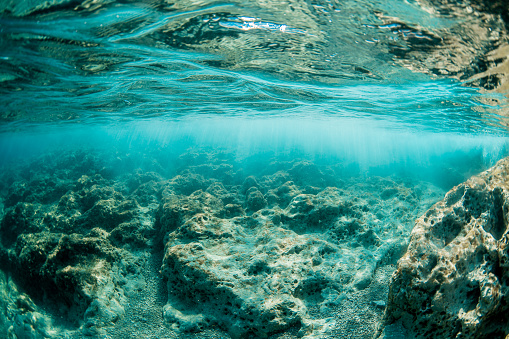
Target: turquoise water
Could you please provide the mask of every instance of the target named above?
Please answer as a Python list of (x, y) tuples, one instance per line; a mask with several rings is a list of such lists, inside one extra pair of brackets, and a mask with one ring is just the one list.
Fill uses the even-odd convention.
[[(335, 217), (335, 225), (369, 225), (356, 240), (346, 245), (321, 228), (296, 228), (284, 236), (300, 241), (308, 232), (315, 243), (327, 241), (356, 255), (359, 243), (367, 249), (361, 257), (376, 263), (372, 280), (387, 281), (398, 259), (381, 259), (381, 245), (365, 244), (365, 234), (372, 232), (382, 241), (403, 248), (414, 220), (455, 185), (488, 168), (508, 154), (507, 106), (503, 71), (491, 72), (506, 59), (489, 57), (508, 40), (505, 12), (489, 2), (469, 2), (381, 0), (373, 1), (300, 0), (236, 1), (40, 1), (0, 2), (0, 98), (1, 234), (2, 273), (0, 286), (6, 290), (4, 308), (18, 307), (15, 311), (0, 313), (0, 335), (16, 338), (74, 337), (123, 338), (150, 335), (157, 337), (262, 337), (269, 335), (292, 338), (312, 321), (323, 321), (308, 338), (373, 337), (376, 326), (372, 321), (343, 323), (339, 319), (353, 319), (344, 306), (368, 289), (358, 274), (336, 292), (337, 282), (320, 291), (323, 299), (293, 292), (293, 297), (302, 299), (308, 314), (267, 331), (254, 325), (244, 333), (230, 322), (199, 307), (195, 314), (205, 314), (202, 322), (181, 307), (162, 285), (159, 268), (169, 269), (168, 259), (151, 250), (170, 240), (173, 228), (164, 226), (166, 201), (199, 201), (208, 207), (193, 209), (232, 221), (241, 218), (226, 208), (212, 213), (214, 205), (199, 194), (219, 195), (226, 206), (240, 206), (244, 218), (276, 224), (268, 215), (285, 214), (289, 221), (299, 192), (339, 204), (341, 193), (355, 205), (373, 209)], [(135, 302), (128, 301), (138, 278), (103, 278), (125, 293), (106, 306), (110, 312), (91, 311), (91, 305), (108, 293), (84, 291), (85, 305), (71, 296), (82, 287), (78, 282), (63, 297), (46, 297), (62, 287), (26, 263), (27, 270), (43, 281), (41, 290), (31, 290), (26, 277), (13, 272), (21, 267), (16, 256), (27, 234), (43, 237), (53, 234), (75, 234), (97, 240), (101, 234), (119, 234), (129, 228), (120, 209), (123, 201), (134, 201), (143, 246), (134, 250), (127, 235), (123, 244), (110, 240), (123, 260), (104, 259), (110, 266), (123, 272), (128, 252), (147, 261), (145, 304), (155, 305), (155, 311), (144, 310), (155, 325), (151, 328), (137, 318)], [(382, 313), (365, 294), (360, 299), (375, 312), (359, 316), (381, 322)], [(34, 300), (37, 306), (21, 310), (18, 289)], [(230, 198), (218, 194), (211, 183), (224, 185)], [(63, 262), (63, 268), (91, 264), (86, 254), (81, 264)], [(341, 295), (330, 308), (324, 306), (334, 293)], [(69, 311), (69, 324), (54, 320)], [(32, 324), (33, 332), (23, 329), (19, 319)], [(200, 297), (184, 299), (199, 306), (201, 291)], [(258, 251), (246, 245), (238, 251)], [(323, 281), (336, 280), (325, 272)], [(249, 186), (251, 176), (260, 184)], [(176, 284), (169, 272), (164, 278)]]
[[(136, 140), (155, 139), (162, 135), (188, 134), (204, 143), (238, 143), (238, 140), (221, 140), (210, 130), (219, 129), (218, 134), (237, 135), (255, 149), (257, 141), (270, 148), (301, 147), (319, 152), (359, 154), (365, 159), (376, 144), (392, 153), (412, 153), (414, 148), (437, 154), (481, 148), (493, 160), (502, 156), (506, 133), (503, 95), (479, 90), (475, 75), (488, 68), (484, 55), (504, 42), (505, 24), (495, 16), (476, 20), (476, 13), (490, 8), (468, 7), (464, 4), (434, 5), (410, 1), (342, 2), (215, 2), (71, 2), (42, 3), (25, 1), (18, 3), (5, 3), (1, 20), (0, 104), (2, 108), (2, 146), (13, 147), (9, 136), (38, 135), (43, 139), (71, 130), (90, 129), (117, 130), (124, 136), (131, 133)], [(407, 133), (411, 135), (409, 143), (400, 143)], [(375, 161), (391, 156), (382, 151)], [(276, 145), (267, 145), (267, 138), (278, 140)], [(447, 41), (456, 39), (459, 45), (449, 46)], [(185, 131), (175, 132), (182, 124)], [(428, 155), (419, 154), (417, 161)]]
[[(50, 4), (26, 1), (18, 4), (5, 3), (1, 20), (0, 91), (2, 147), (9, 154), (21, 152), (22, 138), (29, 149), (45, 141), (67, 133), (66, 141), (82, 143), (78, 136), (86, 129), (108, 131), (104, 136), (95, 131), (96, 144), (103, 137), (136, 140), (191, 138), (203, 144), (228, 144), (235, 148), (269, 148), (284, 152), (289, 147), (303, 148), (308, 152), (346, 155), (354, 161), (391, 162), (405, 156), (410, 162), (456, 152), (480, 152), (491, 163), (505, 154), (506, 120), (502, 113), (505, 107), (503, 94), (483, 92), (476, 86), (475, 74), (486, 69), (485, 54), (503, 42), (505, 26), (495, 18), (479, 20), (462, 5), (428, 7), (412, 1), (342, 2), (329, 1), (317, 2), (172, 2), (57, 2)], [(446, 39), (453, 40), (457, 35), (460, 46), (448, 46)], [(449, 63), (440, 55), (451, 48)]]

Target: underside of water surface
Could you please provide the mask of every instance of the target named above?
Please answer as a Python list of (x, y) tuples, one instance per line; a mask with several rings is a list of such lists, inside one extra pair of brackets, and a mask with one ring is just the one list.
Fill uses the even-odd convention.
[[(459, 280), (432, 277), (427, 285), (429, 294), (458, 296), (465, 303), (453, 307), (435, 298), (430, 303), (401, 298), (400, 277), (415, 254), (416, 270), (408, 269), (407, 277), (440, 268), (444, 257), (415, 249), (418, 242), (428, 250), (442, 247), (451, 254), (474, 224), (483, 226), (503, 253), (509, 196), (503, 183), (492, 189), (498, 171), (477, 176), (508, 155), (508, 7), (506, 1), (382, 0), (371, 1), (301, 0), (214, 1), (0, 0), (0, 338), (35, 338), (375, 338), (504, 337), (508, 329), (501, 308), (509, 303), (509, 296), (488, 293), (504, 289), (492, 281), (506, 275), (504, 263), (488, 264), (496, 250), (475, 250), (483, 269), (454, 267)], [(426, 222), (431, 234), (418, 238)], [(433, 318), (443, 308), (450, 318)], [(453, 211), (434, 223), (447, 208)], [(447, 287), (429, 287), (439, 280)]]

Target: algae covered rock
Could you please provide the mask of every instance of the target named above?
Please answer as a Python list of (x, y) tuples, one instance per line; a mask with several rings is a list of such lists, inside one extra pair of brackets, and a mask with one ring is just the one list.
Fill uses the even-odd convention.
[[(130, 196), (122, 181), (105, 177), (99, 173), (103, 167), (96, 167), (95, 158), (78, 153), (73, 156), (65, 153), (54, 159), (41, 158), (34, 161), (27, 170), (17, 171), (17, 177), (7, 191), (7, 204), (0, 223), (0, 265), (2, 270), (8, 273), (3, 286), (12, 292), (4, 305), (8, 311), (2, 317), (10, 326), (0, 324), (0, 332), (5, 328), (8, 338), (51, 338), (76, 333), (77, 337), (88, 336), (104, 336), (106, 328), (113, 326), (124, 316), (127, 303), (127, 296), (143, 284), (142, 266), (144, 261), (131, 251), (138, 251), (148, 247), (154, 237), (153, 226), (146, 214), (152, 213), (149, 207), (141, 207), (136, 200), (136, 195)], [(158, 176), (150, 172), (130, 186), (134, 192), (148, 180)], [(69, 329), (64, 329), (52, 320), (63, 318)], [(21, 309), (17, 300), (28, 300), (25, 306)]]
[[(285, 163), (291, 174), (274, 165), (272, 174), (265, 172), (262, 177), (249, 175), (238, 185), (211, 184), (205, 192), (200, 189), (186, 195), (171, 189), (166, 190), (156, 215), (159, 236), (165, 246), (161, 272), (167, 282), (168, 300), (163, 310), (163, 316), (172, 329), (180, 333), (200, 332), (217, 326), (234, 338), (265, 338), (297, 327), (300, 337), (317, 338), (329, 336), (337, 325), (345, 333), (350, 330), (351, 323), (331, 316), (331, 311), (339, 309), (348, 296), (361, 292), (367, 296), (373, 294), (372, 289), (381, 288), (375, 281), (379, 268), (388, 271), (402, 253), (406, 244), (403, 238), (392, 239), (394, 234), (403, 234), (411, 229), (405, 219), (427, 203), (401, 183), (377, 178), (353, 183), (352, 188), (325, 187), (326, 183), (335, 183), (329, 170), (321, 168), (309, 162)], [(382, 317), (382, 294), (378, 294), (364, 301), (371, 310), (368, 317)], [(307, 175), (319, 175), (308, 180), (313, 186), (305, 181)], [(387, 190), (379, 195), (374, 188)], [(381, 215), (379, 209), (388, 212)]]
[[(320, 295), (321, 290), (330, 284), (327, 280), (317, 278), (320, 283), (316, 286), (309, 283), (317, 274), (313, 268), (313, 254), (308, 251), (315, 245), (328, 247), (323, 242), (298, 235), (293, 232), (276, 226), (269, 222), (259, 224), (254, 228), (243, 228), (241, 219), (225, 220), (199, 213), (170, 234), (166, 247), (162, 273), (167, 278), (169, 291), (183, 302), (196, 302), (194, 324), (186, 317), (178, 316), (179, 302), (170, 302), (165, 308), (165, 317), (180, 328), (185, 330), (202, 328), (206, 324), (217, 324), (226, 329), (233, 338), (242, 338), (248, 335), (263, 337), (301, 323), (306, 317), (306, 308), (302, 299), (293, 294), (308, 298), (312, 295)], [(319, 261), (319, 253), (313, 253)]]
[(247, 208), (252, 211), (255, 212), (267, 206), (267, 202), (265, 198), (261, 192), (255, 187), (252, 187), (246, 192), (247, 196), (246, 202), (247, 204)]
[(132, 154), (107, 156), (79, 153), (34, 161), (37, 166), (24, 167), (4, 183), (0, 198), (3, 206), (0, 225), (0, 269), (7, 274), (0, 281), (5, 290), (0, 317), (0, 334), (14, 337), (123, 338), (137, 334), (155, 337), (224, 338), (313, 338), (342, 337), (355, 331), (357, 338), (367, 338), (382, 318), (388, 278), (406, 245), (405, 238), (412, 225), (407, 222), (430, 206), (429, 201), (438, 195), (432, 185), (379, 177), (361, 178), (344, 177), (339, 166), (318, 165), (306, 160), (237, 162), (223, 153), (190, 151), (172, 162), (166, 158), (164, 171), (157, 160), (147, 161), (147, 168), (137, 168)]
[(0, 336), (3, 338), (55, 338), (54, 321), (51, 317), (44, 314), (43, 310), (35, 304), (29, 295), (19, 290), (16, 284), (10, 276), (0, 270)]
[(489, 170), (450, 190), (443, 200), (436, 204), (417, 220), (413, 230), (407, 252), (399, 262), (397, 271), (392, 279), (385, 317), (385, 335), (394, 329), (403, 327), (409, 337), (422, 338), (436, 337), (451, 338), (502, 338), (509, 334), (509, 302), (508, 298), (509, 284), (509, 232), (508, 228), (509, 198), (509, 159), (503, 159)]
[[(122, 305), (124, 297), (122, 290), (116, 288), (114, 278), (110, 273), (114, 262), (120, 258), (120, 253), (103, 238), (95, 236), (83, 237), (77, 234), (67, 235), (50, 233), (48, 234), (33, 234), (23, 235), (18, 238), (14, 252), (11, 256), (11, 264), (15, 269), (17, 279), (32, 293), (43, 296), (43, 299), (55, 302), (61, 310), (65, 312), (68, 320), (80, 325), (84, 316), (86, 321), (84, 325), (90, 332), (92, 327), (101, 327), (117, 320), (124, 312)], [(36, 286), (31, 283), (37, 281)]]

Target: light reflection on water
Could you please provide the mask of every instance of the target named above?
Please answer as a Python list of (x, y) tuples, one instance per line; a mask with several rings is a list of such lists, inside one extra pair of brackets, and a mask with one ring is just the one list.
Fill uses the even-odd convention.
[(1, 17), (0, 48), (0, 103), (3, 107), (0, 118), (3, 130), (23, 129), (31, 124), (69, 122), (89, 125), (147, 119), (171, 120), (196, 117), (302, 117), (347, 119), (356, 118), (380, 120), (389, 128), (413, 128), (420, 130), (505, 134), (504, 97), (495, 93), (487, 94), (464, 85), (484, 84), (492, 90), (497, 78), (493, 75), (472, 80), (473, 74), (486, 71), (485, 53), (498, 47), (505, 38), (505, 23), (487, 8), (419, 1), (322, 1), (290, 0), (286, 1), (190, 1), (127, 3), (101, 1), (56, 5), (25, 2), (5, 8)]

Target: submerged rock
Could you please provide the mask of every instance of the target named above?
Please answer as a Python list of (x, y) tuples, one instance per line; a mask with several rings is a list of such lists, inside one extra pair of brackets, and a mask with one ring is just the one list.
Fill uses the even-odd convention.
[[(272, 174), (264, 173), (263, 177), (247, 176), (239, 186), (212, 183), (205, 193), (200, 189), (187, 195), (170, 189), (165, 192), (156, 216), (160, 239), (164, 239), (165, 249), (161, 272), (167, 281), (168, 301), (164, 307), (163, 316), (172, 329), (180, 333), (198, 332), (216, 326), (226, 331), (233, 338), (264, 338), (294, 327), (299, 329), (299, 335), (309, 338), (319, 338), (329, 335), (339, 321), (330, 316), (330, 310), (337, 309), (350, 294), (365, 290), (372, 284), (378, 268), (389, 266), (399, 258), (406, 244), (404, 238), (392, 235), (407, 233), (406, 219), (425, 202), (403, 185), (379, 178), (359, 182), (348, 188), (327, 187), (326, 183), (341, 182), (333, 179), (332, 173), (309, 162), (297, 162), (293, 165), (285, 164), (289, 173), (274, 165)], [(384, 301), (365, 300), (374, 313), (382, 316)], [(339, 325), (348, 329), (349, 322)]]
[(54, 320), (45, 314), (28, 295), (19, 289), (11, 277), (10, 277), (0, 270), (0, 337), (5, 338), (51, 338), (55, 337)]
[[(78, 337), (104, 335), (106, 327), (113, 326), (124, 315), (128, 294), (143, 285), (140, 259), (129, 251), (146, 248), (154, 235), (152, 224), (147, 225), (146, 215), (149, 209), (141, 207), (133, 197), (125, 197), (122, 183), (105, 179), (89, 161), (90, 157), (76, 158), (67, 164), (67, 168), (61, 163), (70, 157), (64, 154), (51, 163), (45, 157), (30, 166), (31, 172), (24, 177), (25, 172), (21, 171), (18, 180), (13, 182), (7, 193), (8, 203), (0, 223), (0, 267), (9, 274), (0, 283), (8, 287), (11, 294), (4, 305), (7, 310), (0, 321), (13, 325), (9, 326), (0, 324), (0, 331), (7, 330), (7, 338), (51, 338), (78, 332)], [(73, 330), (63, 331), (53, 320), (63, 318)], [(35, 306), (21, 308), (13, 301), (22, 297)], [(130, 186), (136, 189), (136, 183)], [(32, 170), (39, 167), (39, 172)]]
[[(123, 157), (117, 152), (110, 163), (95, 154), (46, 158), (36, 166), (22, 167), (0, 192), (0, 201), (3, 205), (0, 226), (0, 274), (0, 289), (5, 297), (0, 306), (0, 336), (15, 337), (121, 338), (134, 333), (157, 337), (224, 338), (304, 337), (309, 338), (342, 337), (355, 330), (358, 338), (369, 338), (382, 316), (388, 278), (406, 245), (405, 237), (410, 231), (408, 220), (421, 213), (439, 195), (432, 185), (378, 177), (364, 178), (343, 177), (332, 167), (301, 160), (260, 162), (245, 164), (238, 162), (226, 163), (226, 154), (216, 159), (210, 154), (193, 152), (188, 156), (179, 157), (173, 174), (154, 172), (159, 166), (149, 160), (146, 170), (129, 165), (132, 155)], [(114, 169), (118, 164), (124, 164), (121, 171)], [(353, 312), (360, 304), (362, 313)]]
[(101, 328), (112, 324), (123, 315), (125, 301), (124, 290), (120, 288), (118, 280), (121, 274), (117, 275), (112, 273), (122, 271), (119, 267), (121, 259), (124, 255), (117, 249), (109, 244), (103, 232), (98, 229), (86, 237), (76, 234), (67, 235), (55, 233), (45, 233), (23, 234), (18, 237), (13, 250), (8, 253), (10, 265), (16, 279), (27, 292), (35, 296), (38, 302), (43, 301), (49, 304), (53, 304), (59, 313), (65, 314), (65, 320), (83, 328), (83, 334), (94, 334), (101, 333)]
[(258, 223), (255, 228), (243, 226), (244, 220), (237, 218), (230, 220), (220, 219), (203, 214), (197, 214), (169, 236), (163, 262), (162, 274), (168, 279), (168, 290), (182, 301), (198, 303), (193, 311), (197, 314), (193, 318), (178, 316), (179, 303), (171, 302), (165, 307), (165, 317), (183, 330), (198, 329), (207, 324), (218, 324), (226, 329), (233, 338), (243, 338), (247, 336), (266, 337), (270, 334), (287, 329), (293, 325), (300, 325), (307, 317), (307, 311), (304, 303), (310, 299), (321, 301), (321, 290), (334, 284), (329, 277), (323, 277), (327, 266), (333, 266), (333, 259), (327, 258), (323, 267), (315, 267), (324, 262), (323, 256), (337, 251), (327, 243), (315, 238), (300, 236), (289, 230), (276, 226), (270, 222)]
[(417, 220), (413, 230), (407, 252), (399, 262), (397, 271), (392, 278), (385, 316), (385, 329), (380, 338), (392, 338), (388, 333), (394, 328), (405, 328), (408, 337), (417, 338), (439, 337), (444, 338), (503, 338), (509, 334), (509, 244), (508, 214), (509, 210), (509, 159), (506, 158), (497, 163), (494, 167), (449, 191), (443, 200), (436, 204)]

